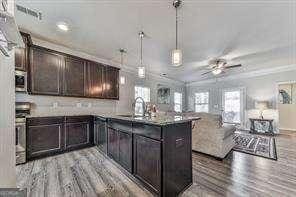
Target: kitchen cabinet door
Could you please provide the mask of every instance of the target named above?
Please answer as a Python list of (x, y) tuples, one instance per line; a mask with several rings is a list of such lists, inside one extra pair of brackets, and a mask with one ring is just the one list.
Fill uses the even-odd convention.
[(91, 144), (90, 135), (90, 123), (88, 122), (73, 122), (71, 123), (65, 123), (65, 149), (68, 150), (72, 150), (80, 148), (89, 146)]
[(115, 129), (109, 128), (108, 129), (108, 147), (107, 145), (108, 151), (108, 156), (112, 158), (113, 159), (118, 162), (119, 158), (119, 140), (118, 140), (119, 138), (118, 133)]
[(155, 140), (135, 134), (134, 137), (134, 175), (147, 186), (152, 189), (155, 193), (160, 194), (161, 186), (161, 142), (156, 140)]
[(63, 95), (68, 96), (72, 96), (83, 97), (85, 96), (87, 91), (86, 76), (86, 62), (83, 60), (78, 58), (70, 57), (65, 57), (64, 62), (64, 70), (63, 91)]
[(30, 36), (28, 34), (22, 33), (21, 34), (21, 35), (23, 39), (25, 46), (25, 48), (16, 48), (15, 51), (15, 69), (18, 70), (26, 71), (28, 66), (28, 47), (30, 40)]
[(32, 118), (27, 121), (27, 156), (29, 160), (36, 157), (47, 156), (59, 153), (63, 150), (63, 117), (56, 117), (52, 118)]
[(61, 66), (62, 56), (50, 51), (43, 48), (37, 47), (30, 47), (30, 62), (29, 66), (28, 89), (29, 93), (33, 94), (48, 95), (61, 95), (62, 70)]
[(90, 97), (99, 98), (103, 98), (103, 74), (104, 66), (101, 64), (94, 62), (88, 62), (88, 74), (87, 72), (88, 78), (88, 96)]
[(124, 167), (124, 168), (130, 172), (132, 172), (132, 135), (131, 133), (121, 132), (123, 131), (118, 131), (119, 137), (119, 164)]
[(96, 119), (95, 128), (95, 143), (98, 147), (99, 149), (105, 153), (107, 153), (107, 130), (106, 123), (105, 121), (97, 120)]
[(107, 66), (105, 67), (104, 76), (104, 97), (108, 99), (119, 99), (119, 70), (120, 69), (109, 66)]

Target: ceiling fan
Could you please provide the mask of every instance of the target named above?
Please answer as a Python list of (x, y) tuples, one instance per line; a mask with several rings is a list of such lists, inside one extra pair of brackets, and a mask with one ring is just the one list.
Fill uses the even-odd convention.
[(239, 67), (243, 66), (241, 64), (233, 65), (228, 65), (226, 60), (222, 59), (219, 59), (211, 61), (209, 67), (208, 65), (208, 69), (210, 69), (210, 70), (204, 73), (201, 74), (204, 75), (211, 73), (214, 75), (218, 75), (222, 73), (225, 73), (225, 70)]

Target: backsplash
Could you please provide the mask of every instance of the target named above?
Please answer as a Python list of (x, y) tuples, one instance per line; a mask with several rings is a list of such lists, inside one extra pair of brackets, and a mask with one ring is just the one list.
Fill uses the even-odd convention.
[(62, 115), (60, 116), (67, 115), (81, 115), (102, 114), (116, 113), (116, 101), (111, 100), (97, 99), (78, 98), (66, 97), (42, 96), (23, 94), (25, 93), (16, 93), (16, 102), (28, 102), (32, 103), (31, 116), (55, 116)]

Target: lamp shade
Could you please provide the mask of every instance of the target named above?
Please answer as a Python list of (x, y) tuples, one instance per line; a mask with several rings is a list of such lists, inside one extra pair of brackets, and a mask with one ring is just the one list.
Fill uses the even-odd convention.
[(266, 101), (257, 101), (255, 104), (255, 108), (261, 111), (264, 110), (268, 109), (268, 102)]

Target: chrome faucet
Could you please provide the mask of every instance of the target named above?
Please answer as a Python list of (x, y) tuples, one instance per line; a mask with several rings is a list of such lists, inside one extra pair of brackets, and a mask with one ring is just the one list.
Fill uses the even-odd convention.
[(146, 104), (143, 98), (141, 97), (137, 97), (134, 102), (133, 105), (135, 108), (137, 100), (140, 99), (142, 102), (142, 116), (145, 116), (146, 112)]

